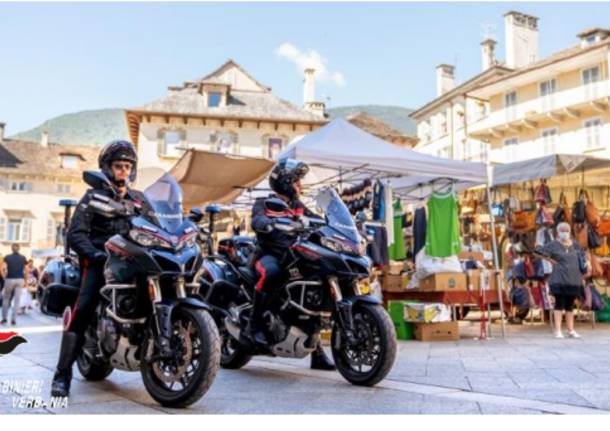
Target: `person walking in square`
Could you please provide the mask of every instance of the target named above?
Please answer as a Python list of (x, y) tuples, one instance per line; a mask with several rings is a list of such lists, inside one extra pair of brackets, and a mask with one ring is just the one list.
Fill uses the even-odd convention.
[(4, 258), (6, 269), (5, 283), (2, 293), (3, 300), (2, 307), (2, 320), (0, 323), (5, 324), (7, 323), (8, 314), (11, 303), (11, 297), (13, 297), (12, 310), (12, 316), (11, 323), (16, 326), (16, 315), (19, 310), (21, 293), (24, 287), (25, 275), (24, 270), (27, 262), (25, 257), (19, 253), (19, 245), (15, 243), (11, 245), (12, 254), (8, 255)]

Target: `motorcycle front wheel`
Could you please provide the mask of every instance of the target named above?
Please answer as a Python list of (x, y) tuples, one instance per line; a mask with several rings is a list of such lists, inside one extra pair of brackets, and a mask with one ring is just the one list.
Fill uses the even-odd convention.
[(391, 369), (395, 360), (397, 348), (395, 329), (390, 317), (381, 305), (364, 303), (354, 305), (353, 311), (354, 337), (350, 340), (339, 323), (335, 321), (331, 337), (331, 348), (334, 361), (338, 371), (346, 380), (355, 385), (372, 386), (384, 379)]
[(150, 339), (144, 342), (145, 357), (153, 358), (149, 361), (141, 361), (141, 374), (146, 389), (153, 399), (165, 407), (184, 408), (197, 401), (205, 394), (212, 384), (219, 368), (220, 356), (220, 342), (217, 328), (209, 312), (182, 307), (175, 310), (172, 315), (172, 337), (169, 344), (175, 355), (170, 358), (159, 357), (154, 346), (154, 341)]

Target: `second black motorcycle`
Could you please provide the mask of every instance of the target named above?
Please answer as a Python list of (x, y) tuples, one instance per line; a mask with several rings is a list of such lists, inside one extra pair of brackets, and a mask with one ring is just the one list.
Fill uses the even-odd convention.
[[(281, 286), (277, 286), (268, 302), (269, 307), (263, 315), (268, 346), (255, 346), (243, 336), (251, 314), (253, 291), (259, 275), (251, 268), (255, 257), (250, 259), (250, 265), (238, 254), (241, 250), (249, 254), (253, 247), (245, 240), (241, 247), (231, 241), (221, 244), (221, 253), (206, 258), (200, 294), (210, 306), (221, 335), (221, 367), (234, 369), (244, 367), (254, 355), (265, 355), (302, 358), (314, 351), (319, 341), (321, 330), (331, 329), (331, 350), (337, 368), (344, 378), (353, 384), (371, 386), (382, 380), (389, 372), (394, 362), (397, 348), (394, 325), (379, 300), (371, 296), (360, 294), (358, 281), (369, 276), (370, 262), (364, 254), (363, 241), (347, 208), (333, 189), (323, 189), (317, 197), (317, 205), (326, 215), (325, 221), (300, 217), (296, 219), (277, 219), (275, 227), (296, 236), (294, 244), (288, 251), (286, 271), (290, 278)], [(266, 204), (274, 212), (286, 212), (288, 206), (280, 199), (269, 199)], [(233, 247), (236, 253), (231, 259)]]

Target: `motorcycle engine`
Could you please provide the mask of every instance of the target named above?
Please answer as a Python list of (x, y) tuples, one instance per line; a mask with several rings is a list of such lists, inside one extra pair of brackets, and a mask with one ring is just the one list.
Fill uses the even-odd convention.
[(279, 316), (275, 315), (272, 312), (268, 311), (262, 315), (267, 326), (268, 330), (272, 337), (273, 343), (283, 341), (286, 337), (288, 333), (289, 328), (288, 327)]
[(117, 298), (116, 307), (117, 305), (117, 315), (123, 318), (135, 318), (137, 310), (137, 299), (135, 293), (121, 293)]
[(323, 299), (322, 290), (317, 287), (310, 287), (312, 288), (307, 288), (304, 296), (303, 307), (307, 309), (314, 310), (319, 310), (322, 304)]
[(117, 350), (119, 339), (119, 334), (118, 334), (115, 322), (109, 317), (102, 317), (98, 322), (98, 339), (100, 340), (100, 344), (103, 350), (109, 355), (113, 354)]

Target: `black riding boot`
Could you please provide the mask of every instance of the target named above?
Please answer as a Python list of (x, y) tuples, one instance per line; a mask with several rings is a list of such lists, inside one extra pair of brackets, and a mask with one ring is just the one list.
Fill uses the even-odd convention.
[(54, 397), (66, 397), (69, 395), (70, 385), (72, 377), (72, 366), (76, 356), (78, 341), (78, 336), (76, 333), (67, 331), (63, 333), (61, 344), (60, 354), (55, 374), (53, 380), (51, 394)]
[(253, 300), (253, 304), (248, 327), (246, 331), (247, 335), (255, 345), (263, 346), (267, 346), (267, 340), (263, 328), (263, 314), (265, 310), (265, 306), (266, 294), (255, 290)]
[(311, 354), (311, 369), (324, 370), (331, 371), (337, 369), (333, 363), (326, 355), (319, 341), (315, 350)]

